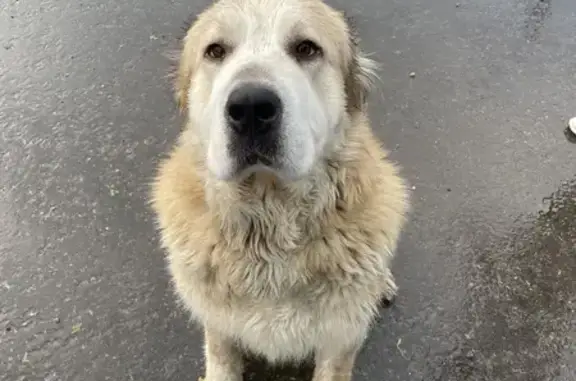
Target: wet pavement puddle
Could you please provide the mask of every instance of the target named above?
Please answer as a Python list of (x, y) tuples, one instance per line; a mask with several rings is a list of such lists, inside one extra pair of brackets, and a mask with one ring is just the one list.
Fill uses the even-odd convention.
[(516, 228), (503, 239), (490, 240), (489, 236), (477, 245), (470, 291), (467, 298), (468, 305), (464, 307), (466, 325), (458, 329), (461, 333), (461, 340), (450, 353), (436, 354), (437, 363), (430, 364), (428, 381), (450, 381), (463, 380), (474, 381), (497, 380), (539, 381), (546, 380), (576, 380), (576, 370), (572, 366), (576, 353), (576, 179), (562, 185), (558, 191), (544, 201), (548, 207), (537, 215), (521, 220)]

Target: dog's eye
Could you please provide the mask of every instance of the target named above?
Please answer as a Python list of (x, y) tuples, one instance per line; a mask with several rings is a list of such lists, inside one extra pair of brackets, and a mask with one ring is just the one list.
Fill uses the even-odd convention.
[(320, 47), (313, 42), (309, 40), (305, 40), (298, 43), (294, 46), (293, 53), (295, 57), (299, 60), (309, 60), (319, 55), (321, 51)]
[(213, 60), (222, 60), (225, 58), (226, 54), (226, 50), (222, 45), (215, 43), (213, 43), (208, 46), (205, 51), (205, 56), (210, 59)]

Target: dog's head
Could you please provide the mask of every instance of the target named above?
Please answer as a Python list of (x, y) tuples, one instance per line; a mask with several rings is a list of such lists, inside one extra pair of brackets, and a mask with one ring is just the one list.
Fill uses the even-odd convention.
[(345, 17), (320, 0), (220, 0), (202, 13), (187, 31), (178, 67), (176, 83), (177, 100), (182, 110), (187, 112), (191, 128), (202, 144), (208, 170), (220, 180), (233, 180), (258, 171), (269, 171), (286, 180), (297, 179), (306, 175), (318, 161), (325, 157), (338, 138), (351, 113), (362, 110), (373, 70), (373, 62), (361, 55)]

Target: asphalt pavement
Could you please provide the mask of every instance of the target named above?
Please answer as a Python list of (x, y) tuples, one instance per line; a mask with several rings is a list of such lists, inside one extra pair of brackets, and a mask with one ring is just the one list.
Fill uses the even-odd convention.
[[(412, 186), (414, 209), (393, 267), (401, 290), (396, 303), (383, 312), (358, 360), (355, 381), (576, 381), (576, 147), (563, 132), (570, 117), (576, 116), (576, 1), (570, 0), (340, 0), (333, 3), (353, 16), (363, 38), (362, 46), (382, 63), (382, 83), (371, 101), (375, 129)], [(148, 203), (148, 186), (158, 161), (174, 141), (182, 126), (173, 101), (166, 54), (174, 45), (184, 21), (208, 2), (179, 0), (2, 0), (0, 7), (0, 381), (119, 381), (196, 380), (203, 372), (201, 334), (175, 302)], [(262, 381), (297, 380), (306, 368), (272, 369), (254, 362), (246, 379)]]

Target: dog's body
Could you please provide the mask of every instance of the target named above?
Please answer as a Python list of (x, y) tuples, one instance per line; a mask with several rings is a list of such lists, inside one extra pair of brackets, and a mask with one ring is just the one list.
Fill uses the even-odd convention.
[[(202, 14), (187, 34), (177, 79), (178, 101), (188, 113), (188, 124), (175, 149), (161, 167), (154, 189), (154, 208), (157, 213), (174, 283), (182, 302), (206, 331), (206, 381), (241, 381), (243, 348), (274, 362), (300, 360), (314, 354), (316, 362), (315, 381), (349, 381), (355, 357), (366, 336), (381, 298), (392, 298), (397, 290), (389, 268), (407, 209), (407, 193), (395, 167), (386, 158), (368, 124), (364, 95), (369, 61), (359, 55), (343, 17), (319, 0), (222, 0)], [(250, 96), (235, 97), (237, 88)]]

